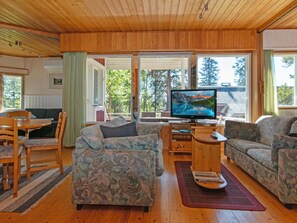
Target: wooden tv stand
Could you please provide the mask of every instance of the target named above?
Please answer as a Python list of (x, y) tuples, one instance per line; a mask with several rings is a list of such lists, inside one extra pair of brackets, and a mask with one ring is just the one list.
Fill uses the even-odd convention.
[(193, 122), (187, 122), (179, 120), (175, 120), (173, 121), (169, 121), (169, 152), (172, 153), (192, 153), (192, 137), (193, 127), (198, 126), (217, 126), (214, 124), (209, 124)]
[[(194, 132), (192, 133), (193, 137), (192, 140), (193, 144), (192, 159), (192, 164), (191, 168), (193, 172), (193, 176), (196, 183), (201, 186), (210, 189), (219, 189), (223, 188), (227, 186), (227, 182), (221, 173), (221, 144), (227, 140), (226, 138), (217, 132), (216, 132), (215, 136), (218, 138), (212, 138), (211, 136), (213, 131), (213, 127), (194, 127)], [(202, 174), (205, 173), (213, 173), (218, 179), (218, 181), (211, 181), (208, 179), (199, 179), (201, 180), (195, 178), (195, 172)]]

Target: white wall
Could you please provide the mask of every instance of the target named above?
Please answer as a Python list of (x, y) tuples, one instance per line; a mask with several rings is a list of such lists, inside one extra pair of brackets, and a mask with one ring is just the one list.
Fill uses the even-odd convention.
[(41, 107), (44, 108), (62, 108), (62, 89), (51, 89), (50, 86), (50, 77), (49, 79), (50, 74), (62, 74), (62, 67), (58, 69), (57, 68), (49, 70), (46, 70), (44, 65), (48, 60), (52, 60), (52, 58), (25, 58), (25, 66), (29, 71), (29, 75), (25, 75), (24, 94), (24, 107), (37, 108)]
[(29, 75), (25, 76), (25, 85), (24, 94), (27, 95), (62, 95), (62, 89), (50, 89), (49, 86), (49, 74), (52, 73), (62, 73), (62, 69), (55, 70), (53, 71), (45, 70), (44, 66), (44, 62), (49, 59), (45, 58), (26, 58), (25, 61), (25, 65), (29, 70)]
[(25, 62), (24, 58), (19, 57), (15, 57), (7, 56), (0, 55), (0, 66), (9, 67), (21, 68), (25, 68)]
[(291, 29), (293, 30), (268, 30), (264, 31), (263, 36), (263, 47), (264, 49), (283, 50), (297, 50), (297, 30), (295, 29)]

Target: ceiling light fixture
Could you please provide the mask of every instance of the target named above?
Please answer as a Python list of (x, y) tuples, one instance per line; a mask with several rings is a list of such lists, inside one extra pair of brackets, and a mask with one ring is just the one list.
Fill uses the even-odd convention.
[[(32, 47), (28, 46), (24, 44), (20, 41), (17, 40), (14, 42), (10, 40), (9, 41), (9, 37), (1, 36), (0, 37), (0, 42), (2, 41), (8, 43), (8, 44), (10, 47), (17, 46), (23, 51), (28, 53), (31, 54), (35, 54), (39, 56), (40, 54), (37, 50)], [(13, 48), (16, 49), (18, 48)]]
[(204, 13), (208, 10), (209, 10), (209, 6), (210, 0), (205, 0), (207, 1), (203, 1), (201, 4), (200, 9), (201, 10), (199, 14), (199, 19), (202, 20), (203, 18)]
[(17, 40), (15, 41), (15, 45), (20, 46), (22, 46), (22, 42)]

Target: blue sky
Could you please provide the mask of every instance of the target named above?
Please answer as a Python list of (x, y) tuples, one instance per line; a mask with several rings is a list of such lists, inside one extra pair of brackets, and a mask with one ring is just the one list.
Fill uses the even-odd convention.
[(289, 74), (294, 74), (294, 65), (291, 66), (287, 68), (283, 67), (283, 63), (281, 61), (282, 56), (275, 56), (275, 66), (276, 80), (276, 84), (277, 86), (281, 86), (283, 84), (287, 83), (288, 86), (294, 86), (294, 79), (289, 77)]

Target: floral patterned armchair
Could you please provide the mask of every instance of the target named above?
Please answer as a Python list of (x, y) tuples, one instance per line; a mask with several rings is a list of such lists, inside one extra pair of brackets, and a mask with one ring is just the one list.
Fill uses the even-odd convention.
[(75, 150), (73, 152), (73, 161), (72, 202), (77, 205), (78, 211), (85, 204), (118, 205), (143, 206), (147, 212), (148, 207), (154, 205), (155, 194), (154, 181), (156, 176), (161, 176), (164, 171), (162, 152), (163, 145), (160, 136), (161, 126), (157, 124), (147, 124), (137, 123), (137, 127), (138, 136), (110, 138), (104, 138), (99, 125), (120, 126), (127, 122), (120, 117), (107, 123), (101, 123), (82, 129), (81, 136), (77, 138)]

